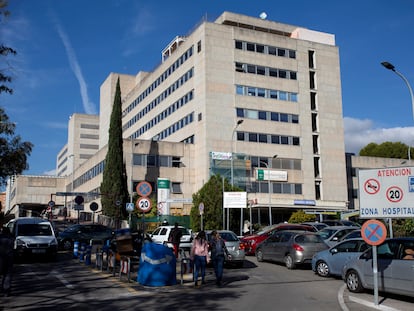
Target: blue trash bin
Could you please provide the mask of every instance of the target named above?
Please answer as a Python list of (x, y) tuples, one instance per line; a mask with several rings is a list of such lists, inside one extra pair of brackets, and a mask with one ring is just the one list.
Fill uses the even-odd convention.
[(172, 249), (160, 244), (152, 243), (145, 243), (141, 252), (137, 282), (145, 286), (163, 286), (176, 285), (176, 259)]

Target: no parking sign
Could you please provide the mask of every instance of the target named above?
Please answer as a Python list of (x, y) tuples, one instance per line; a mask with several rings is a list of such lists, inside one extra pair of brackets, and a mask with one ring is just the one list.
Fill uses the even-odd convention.
[(381, 221), (375, 220), (367, 220), (363, 225), (361, 229), (361, 235), (365, 242), (370, 245), (376, 246), (382, 244), (385, 240), (387, 236), (387, 230), (385, 226)]

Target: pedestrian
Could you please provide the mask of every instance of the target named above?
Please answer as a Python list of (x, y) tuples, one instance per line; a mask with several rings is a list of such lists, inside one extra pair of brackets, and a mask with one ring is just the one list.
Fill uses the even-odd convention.
[(172, 243), (173, 245), (174, 253), (176, 258), (178, 258), (179, 248), (180, 242), (182, 235), (182, 230), (178, 227), (178, 223), (176, 222), (173, 229), (171, 231), (169, 235), (168, 241)]
[(243, 234), (244, 236), (249, 234), (250, 232), (250, 227), (251, 225), (249, 221), (247, 220), (244, 221)]
[(11, 291), (11, 287), (13, 267), (13, 262), (14, 240), (12, 236), (8, 227), (3, 227), (2, 231), (0, 234), (0, 274), (2, 278), (1, 289), (2, 295), (6, 296), (10, 296)]
[(210, 261), (209, 251), (209, 247), (208, 243), (206, 239), (206, 235), (204, 231), (200, 231), (194, 240), (191, 247), (190, 256), (191, 261), (195, 264), (194, 276), (195, 286), (198, 287), (198, 276), (200, 271), (201, 277), (201, 284), (205, 284), (205, 274), (206, 266)]
[(225, 258), (225, 256), (229, 259), (231, 258), (224, 241), (216, 230), (214, 230), (213, 232), (212, 230), (211, 251), (211, 258), (213, 265), (216, 277), (216, 283), (217, 287), (222, 285), (223, 270)]

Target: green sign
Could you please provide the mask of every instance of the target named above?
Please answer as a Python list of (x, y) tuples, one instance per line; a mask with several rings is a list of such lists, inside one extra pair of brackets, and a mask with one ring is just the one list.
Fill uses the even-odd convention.
[(160, 177), (157, 181), (158, 189), (170, 189), (170, 180), (168, 179), (160, 179)]
[(257, 180), (262, 181), (264, 180), (264, 170), (260, 169), (257, 170), (258, 177), (257, 175)]

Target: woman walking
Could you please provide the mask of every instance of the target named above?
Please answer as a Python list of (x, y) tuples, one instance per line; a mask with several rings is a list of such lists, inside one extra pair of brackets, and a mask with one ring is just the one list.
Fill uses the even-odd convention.
[(219, 233), (215, 229), (212, 233), (211, 248), (211, 257), (216, 277), (216, 283), (217, 287), (222, 285), (223, 270), (225, 258), (226, 257), (230, 259), (230, 255), (226, 247), (225, 242), (221, 237)]
[(195, 266), (194, 276), (195, 286), (198, 287), (198, 282), (199, 270), (201, 274), (201, 283), (205, 285), (205, 271), (207, 263), (210, 261), (210, 258), (208, 250), (208, 243), (206, 239), (206, 235), (204, 231), (200, 231), (194, 240), (192, 244), (191, 250), (190, 257)]

